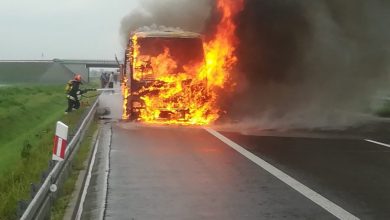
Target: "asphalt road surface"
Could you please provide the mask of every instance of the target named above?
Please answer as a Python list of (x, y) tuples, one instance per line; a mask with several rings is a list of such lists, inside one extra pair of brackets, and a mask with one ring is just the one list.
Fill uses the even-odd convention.
[[(265, 132), (254, 135), (244, 135), (237, 132), (218, 132), (210, 128), (167, 126), (148, 126), (136, 123), (126, 123), (117, 121), (118, 114), (105, 122), (100, 136), (91, 180), (83, 208), (82, 219), (132, 219), (136, 220), (169, 219), (331, 219), (390, 219), (390, 146), (381, 144), (390, 142), (387, 133), (374, 131), (366, 133), (353, 131), (321, 133), (307, 132), (277, 134), (270, 132)], [(115, 94), (108, 97), (110, 102), (116, 98)], [(369, 142), (366, 138), (374, 139), (380, 143)]]
[[(104, 217), (104, 219), (336, 219), (336, 217), (348, 219), (358, 218), (365, 219), (390, 219), (390, 176), (388, 172), (390, 165), (390, 148), (365, 141), (361, 139), (318, 137), (314, 138), (300, 137), (256, 136), (243, 135), (236, 133), (220, 133), (256, 157), (269, 163), (273, 168), (287, 175), (307, 188), (297, 190), (284, 178), (277, 174), (272, 174), (264, 168), (202, 128), (172, 127), (156, 127), (130, 123), (107, 123), (104, 129), (105, 136), (102, 141), (106, 143), (98, 148), (101, 155), (94, 171), (95, 178), (90, 187), (83, 215), (83, 219), (95, 219)], [(324, 200), (314, 201), (310, 198), (312, 191)]]

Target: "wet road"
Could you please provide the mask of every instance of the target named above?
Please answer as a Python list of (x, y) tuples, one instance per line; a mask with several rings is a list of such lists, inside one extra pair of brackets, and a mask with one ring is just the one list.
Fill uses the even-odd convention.
[[(336, 219), (332, 211), (328, 211), (282, 181), (232, 148), (201, 128), (151, 127), (134, 124), (112, 123), (111, 145), (101, 147), (105, 153), (110, 146), (109, 161), (108, 189), (104, 210), (97, 211), (92, 207), (86, 208), (86, 212), (104, 213), (104, 219)], [(263, 159), (352, 215), (364, 219), (390, 219), (390, 179), (387, 173), (390, 167), (390, 148), (377, 145), (358, 139), (286, 137), (252, 136), (226, 132), (222, 134), (255, 155)], [(96, 174), (103, 176), (104, 171), (96, 170)], [(90, 215), (87, 219), (96, 219), (97, 215)], [(103, 192), (95, 187), (94, 192)], [(98, 199), (96, 195), (90, 201)]]
[[(92, 177), (85, 204), (82, 219), (245, 219), (336, 219), (335, 215), (343, 219), (390, 219), (390, 176), (387, 172), (390, 168), (390, 148), (365, 141), (363, 134), (343, 135), (306, 134), (302, 135), (273, 135), (269, 132), (255, 135), (246, 135), (230, 132), (221, 132), (231, 143), (222, 141), (202, 128), (174, 127), (155, 127), (138, 124), (107, 121), (103, 128)], [(383, 142), (390, 143), (386, 135), (369, 136)], [(111, 100), (116, 96), (109, 96)]]
[(277, 137), (245, 136), (232, 133), (224, 133), (224, 135), (275, 166), (284, 171), (323, 196), (347, 210), (362, 219), (390, 219), (390, 175), (387, 174), (390, 167), (390, 148), (370, 143), (360, 139), (323, 138), (287, 137)]
[(329, 219), (330, 215), (278, 180), (228, 147), (217, 139), (201, 129), (175, 128), (145, 128), (139, 127), (128, 130), (114, 126), (113, 132), (108, 202), (106, 215), (106, 219), (245, 219), (274, 218), (305, 218)]

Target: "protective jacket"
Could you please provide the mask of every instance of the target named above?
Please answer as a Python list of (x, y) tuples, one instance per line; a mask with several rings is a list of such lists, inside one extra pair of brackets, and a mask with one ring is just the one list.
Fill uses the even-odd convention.
[(68, 82), (67, 89), (67, 98), (71, 99), (72, 100), (79, 100), (81, 95), (82, 95), (83, 91), (81, 90), (80, 89), (80, 84), (83, 84), (79, 81), (75, 80), (71, 80)]

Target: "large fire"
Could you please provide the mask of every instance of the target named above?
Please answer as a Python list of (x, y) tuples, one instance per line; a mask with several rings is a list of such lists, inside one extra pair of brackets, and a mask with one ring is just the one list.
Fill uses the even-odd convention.
[[(129, 119), (127, 97), (134, 95), (140, 96), (145, 106), (140, 108), (139, 119), (144, 122), (149, 123), (179, 124), (202, 125), (208, 124), (218, 119), (221, 111), (217, 103), (218, 99), (218, 95), (217, 90), (223, 89), (227, 89), (227, 83), (229, 79), (229, 75), (237, 60), (234, 54), (238, 42), (235, 35), (236, 26), (233, 21), (236, 14), (242, 10), (244, 0), (217, 0), (217, 7), (221, 15), (221, 18), (216, 30), (214, 37), (208, 42), (203, 43), (204, 59), (200, 62), (186, 65), (179, 69), (179, 65), (172, 53), (169, 47), (165, 47), (162, 53), (154, 56), (140, 53), (142, 45), (135, 34), (132, 39), (132, 53), (128, 56), (132, 61), (134, 71), (132, 76), (136, 80), (146, 79), (153, 76), (154, 81), (151, 85), (145, 86), (136, 92), (138, 94), (130, 94), (129, 89), (126, 85), (128, 79), (125, 79), (122, 87), (122, 92), (125, 98), (123, 119)], [(170, 114), (165, 120), (160, 120), (162, 114)]]

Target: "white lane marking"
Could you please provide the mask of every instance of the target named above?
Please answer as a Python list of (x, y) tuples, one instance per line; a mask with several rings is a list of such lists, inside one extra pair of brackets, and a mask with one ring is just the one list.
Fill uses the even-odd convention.
[(99, 144), (99, 133), (95, 144), (93, 153), (90, 166), (89, 168), (87, 177), (82, 194), (82, 195), (76, 216), (76, 220), (80, 220), (83, 212), (83, 208), (85, 200), (90, 183), (90, 182), (92, 175), (92, 170), (94, 166), (96, 155)]
[(253, 162), (258, 165), (271, 174), (297, 191), (318, 205), (323, 208), (336, 217), (340, 219), (346, 219), (350, 220), (359, 218), (350, 213), (334, 203), (319, 194), (296, 180), (288, 175), (252, 153), (242, 147), (224, 136), (218, 132), (210, 128), (203, 128), (217, 138)]
[(100, 210), (101, 210), (99, 219), (105, 219), (105, 215), (107, 206), (107, 200), (108, 192), (107, 194), (108, 188), (108, 182), (110, 167), (110, 155), (112, 140), (112, 125), (109, 130), (109, 143), (106, 158), (107, 158), (106, 162), (105, 173), (105, 177), (103, 189), (103, 198)]
[(365, 139), (365, 141), (379, 145), (384, 146), (390, 148), (390, 145), (385, 143), (380, 142), (368, 139)]

